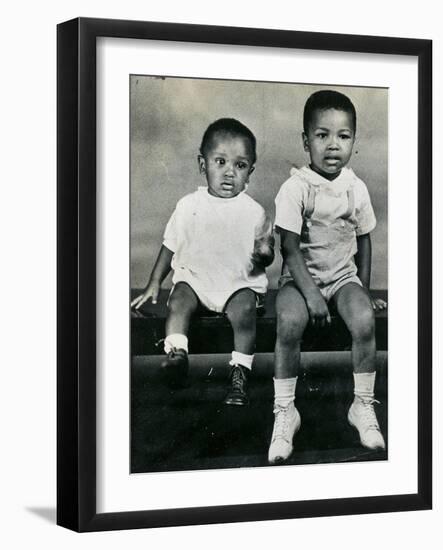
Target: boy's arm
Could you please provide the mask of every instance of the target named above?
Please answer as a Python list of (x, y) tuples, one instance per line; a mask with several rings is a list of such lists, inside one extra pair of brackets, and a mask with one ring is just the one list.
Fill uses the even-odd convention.
[(372, 256), (372, 247), (370, 235), (368, 232), (367, 234), (361, 235), (357, 237), (357, 252), (355, 256), (355, 261), (357, 268), (357, 275), (360, 279), (364, 287), (369, 291), (370, 285), (371, 266)]
[[(357, 275), (365, 288), (369, 291), (370, 287), (371, 266), (372, 258), (372, 247), (370, 235), (368, 232), (367, 234), (361, 235), (357, 237), (357, 252), (355, 256), (355, 261), (357, 268)], [(387, 305), (385, 301), (379, 298), (375, 299), (371, 297), (373, 309), (378, 310), (385, 309)]]
[(331, 319), (327, 305), (325, 301), (307, 268), (304, 259), (300, 250), (300, 235), (290, 231), (278, 228), (281, 241), (281, 250), (284, 261), (288, 267), (295, 284), (305, 299), (311, 321), (314, 326), (324, 326), (325, 323), (330, 324)]
[(171, 270), (171, 262), (174, 253), (165, 246), (162, 245), (150, 276), (149, 281), (143, 293), (136, 298), (131, 303), (131, 307), (135, 307), (137, 309), (150, 298), (152, 299), (152, 303), (156, 304), (160, 290), (161, 284)]

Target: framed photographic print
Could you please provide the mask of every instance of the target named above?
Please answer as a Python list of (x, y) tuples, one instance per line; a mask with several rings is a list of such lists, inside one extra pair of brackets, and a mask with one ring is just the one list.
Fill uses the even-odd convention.
[(89, 531), (428, 509), (432, 503), (431, 382), (432, 317), (431, 276), (431, 166), (432, 42), (423, 40), (78, 18), (58, 26), (58, 524), (79, 531)]

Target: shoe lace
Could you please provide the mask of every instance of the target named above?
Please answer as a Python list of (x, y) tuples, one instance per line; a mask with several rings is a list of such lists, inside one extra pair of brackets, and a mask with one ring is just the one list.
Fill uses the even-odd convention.
[(185, 353), (186, 353), (183, 349), (177, 348), (173, 348), (168, 352), (167, 356), (168, 358), (173, 359), (176, 357), (183, 358), (185, 357)]
[(232, 391), (237, 392), (242, 392), (243, 390), (243, 386), (246, 379), (246, 377), (241, 368), (237, 365), (232, 368), (231, 375), (231, 381)]
[(274, 410), (275, 417), (274, 430), (274, 440), (280, 438), (288, 441), (288, 426), (289, 424), (288, 420), (289, 407), (283, 407), (279, 405), (275, 405)]
[(374, 399), (361, 400), (362, 406), (362, 416), (365, 422), (366, 428), (368, 430), (375, 430), (380, 431), (378, 421), (375, 412), (374, 408), (374, 404), (380, 404), (380, 402)]

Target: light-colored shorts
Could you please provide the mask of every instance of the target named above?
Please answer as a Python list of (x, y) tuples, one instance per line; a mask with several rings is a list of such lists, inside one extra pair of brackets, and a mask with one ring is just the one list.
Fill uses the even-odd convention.
[[(204, 308), (216, 313), (224, 313), (227, 304), (231, 297), (241, 290), (244, 290), (249, 287), (240, 288), (233, 292), (231, 291), (209, 291), (203, 292), (200, 290), (196, 290), (188, 283), (184, 281), (178, 281), (176, 284), (183, 283), (188, 285), (193, 291)], [(248, 289), (255, 293), (256, 299), (256, 308), (258, 309), (263, 307), (265, 294), (260, 294), (251, 289)], [(175, 287), (175, 285), (171, 288), (170, 297)], [(169, 297), (168, 299), (167, 305), (169, 305)]]
[[(326, 302), (329, 302), (336, 292), (345, 285), (349, 283), (355, 283), (361, 286), (363, 286), (358, 276), (352, 274), (346, 275), (339, 279), (328, 284), (324, 285), (317, 285), (322, 295)], [(279, 280), (278, 287), (281, 288), (287, 283), (293, 280), (292, 276), (289, 274), (283, 274)]]

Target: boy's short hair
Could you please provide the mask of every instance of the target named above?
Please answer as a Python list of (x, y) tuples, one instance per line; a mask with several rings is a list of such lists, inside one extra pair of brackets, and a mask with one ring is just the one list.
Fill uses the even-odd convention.
[(307, 100), (304, 108), (303, 123), (304, 132), (307, 133), (309, 125), (312, 120), (314, 112), (320, 110), (334, 109), (343, 111), (351, 115), (355, 133), (356, 129), (356, 111), (354, 106), (350, 99), (345, 95), (339, 92), (330, 90), (322, 90), (312, 94)]
[(242, 137), (248, 140), (250, 144), (252, 156), (252, 164), (255, 164), (257, 159), (256, 148), (256, 138), (250, 129), (236, 119), (230, 118), (221, 118), (210, 124), (206, 130), (203, 136), (200, 148), (200, 153), (204, 156), (211, 144), (211, 142), (215, 134), (225, 134), (234, 137)]

